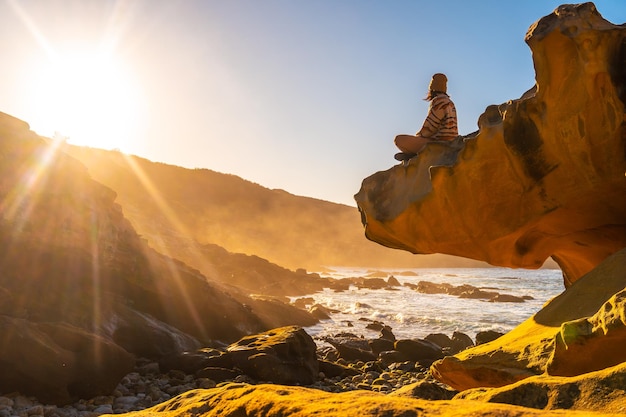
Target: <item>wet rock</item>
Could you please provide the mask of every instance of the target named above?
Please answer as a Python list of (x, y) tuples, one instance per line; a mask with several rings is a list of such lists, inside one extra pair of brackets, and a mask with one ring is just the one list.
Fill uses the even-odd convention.
[(314, 318), (321, 320), (325, 320), (330, 319), (331, 311), (331, 310), (319, 304), (314, 304), (309, 310), (309, 311)]
[(476, 338), (476, 345), (487, 343), (491, 341), (495, 340), (505, 334), (503, 333), (491, 330), (487, 330), (489, 331), (481, 331), (477, 333)]
[(401, 286), (401, 283), (398, 281), (399, 280), (392, 275), (388, 277), (387, 281), (387, 285), (393, 287), (397, 287)]

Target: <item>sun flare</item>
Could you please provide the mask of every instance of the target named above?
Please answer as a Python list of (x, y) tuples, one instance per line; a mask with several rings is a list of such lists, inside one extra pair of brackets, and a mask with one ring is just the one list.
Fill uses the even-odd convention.
[(34, 130), (43, 135), (50, 135), (57, 133), (68, 138), (71, 143), (107, 149), (124, 149), (135, 135), (141, 111), (139, 90), (123, 63), (110, 54), (94, 52), (87, 50), (54, 55), (49, 64), (36, 70), (30, 80), (30, 108), (34, 112), (29, 122)]

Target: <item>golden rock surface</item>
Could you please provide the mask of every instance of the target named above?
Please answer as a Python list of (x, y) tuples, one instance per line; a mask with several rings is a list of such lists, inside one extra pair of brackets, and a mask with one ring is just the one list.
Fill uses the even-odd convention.
[(563, 5), (531, 26), (525, 38), (532, 52), (536, 74), (536, 85), (519, 99), (488, 107), (478, 120), (479, 132), (450, 143), (431, 143), (418, 157), (366, 178), (355, 198), (362, 216), (366, 237), (388, 247), (402, 249), (418, 254), (442, 253), (485, 261), (493, 265), (509, 267), (538, 268), (551, 256), (561, 267), (566, 285), (570, 285), (609, 256), (626, 246), (626, 26), (613, 24), (603, 19), (591, 2), (580, 5)]
[(626, 248), (610, 257), (592, 271), (549, 302), (537, 313), (514, 329), (494, 341), (468, 349), (454, 356), (447, 357), (434, 363), (431, 368), (433, 375), (441, 381), (460, 391), (483, 387), (500, 387), (540, 375), (546, 376), (572, 377), (594, 372), (601, 372), (615, 366), (622, 366), (615, 386), (622, 386), (622, 391), (626, 390), (623, 382), (626, 378), (626, 350), (624, 346), (626, 339), (626, 275), (623, 270), (626, 265)]

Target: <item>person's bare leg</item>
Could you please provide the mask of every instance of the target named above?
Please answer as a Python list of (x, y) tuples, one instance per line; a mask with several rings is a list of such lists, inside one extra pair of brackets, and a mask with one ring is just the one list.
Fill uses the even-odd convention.
[(423, 150), (425, 146), (430, 140), (421, 136), (409, 135), (404, 134), (396, 136), (394, 142), (397, 147), (404, 153), (412, 154), (416, 154)]

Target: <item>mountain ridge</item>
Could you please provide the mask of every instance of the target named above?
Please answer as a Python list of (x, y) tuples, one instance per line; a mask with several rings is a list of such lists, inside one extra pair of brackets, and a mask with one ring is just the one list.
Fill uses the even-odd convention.
[[(335, 266), (386, 267), (487, 267), (486, 263), (444, 255), (429, 255), (419, 256), (382, 247), (365, 239), (358, 210), (354, 207), (306, 196), (298, 196), (281, 189), (271, 189), (232, 174), (220, 173), (207, 168), (185, 168), (115, 151), (66, 144), (66, 151), (85, 164), (93, 177), (117, 192), (119, 202), (133, 226), (155, 246), (163, 245), (158, 240), (170, 239), (181, 242), (191, 239), (201, 244), (217, 244), (231, 252), (257, 256), (291, 269), (305, 268), (311, 270)], [(173, 242), (163, 248), (193, 265), (197, 263), (179, 254)], [(158, 190), (158, 196), (150, 195), (149, 189)], [(166, 212), (175, 213), (175, 218), (168, 218)]]

